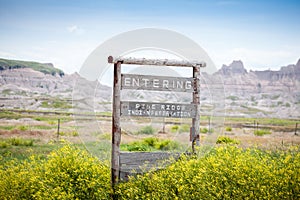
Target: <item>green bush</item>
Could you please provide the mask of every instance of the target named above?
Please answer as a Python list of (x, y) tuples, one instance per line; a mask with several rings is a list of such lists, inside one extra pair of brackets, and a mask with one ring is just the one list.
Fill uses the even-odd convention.
[(239, 97), (231, 95), (231, 96), (226, 97), (226, 99), (230, 99), (230, 100), (234, 101), (239, 99)]
[(141, 141), (136, 141), (126, 144), (121, 144), (121, 150), (126, 151), (152, 151), (163, 150), (161, 151), (174, 150), (179, 149), (180, 145), (176, 142), (171, 140), (164, 140), (152, 137), (148, 138), (146, 138)]
[[(69, 132), (60, 131), (59, 134), (59, 136), (71, 136), (75, 137), (79, 136), (79, 133), (77, 131), (73, 131)], [(56, 133), (55, 133), (56, 135), (58, 134)]]
[[(294, 146), (286, 150), (266, 151), (253, 148), (245, 149), (234, 146), (226, 145), (211, 149), (208, 153), (199, 157), (187, 157), (183, 156), (177, 161), (162, 170), (132, 177), (129, 181), (118, 184), (115, 189), (116, 194), (118, 199), (224, 199), (300, 199), (300, 146)], [(110, 186), (110, 170), (106, 161), (102, 162), (85, 151), (68, 145), (58, 150), (54, 151), (44, 159), (36, 157), (20, 162), (12, 160), (0, 166), (0, 199), (111, 199), (112, 190)]]
[(128, 143), (130, 144), (121, 145), (121, 150), (126, 151), (153, 151), (153, 148), (146, 144), (145, 143), (136, 141), (137, 142)]
[(178, 133), (190, 132), (190, 126), (187, 124), (181, 124), (183, 125), (178, 126), (180, 125), (173, 125), (171, 128), (171, 132), (173, 133), (180, 132)]
[(70, 146), (65, 146), (63, 148), (53, 152), (48, 156), (46, 160), (42, 160), (36, 157), (32, 157), (29, 161), (24, 161), (20, 163), (16, 161), (11, 161), (0, 167), (0, 197), (4, 199), (110, 199), (111, 190), (110, 187), (110, 175), (108, 166), (96, 158), (92, 157), (88, 152), (80, 150)]
[(79, 136), (79, 133), (76, 131), (72, 131), (71, 134), (74, 138), (75, 137)]
[(179, 128), (179, 126), (177, 125), (173, 125), (171, 128), (171, 132), (174, 133), (178, 132)]
[(14, 138), (12, 138), (8, 140), (9, 143), (14, 146), (33, 146), (34, 140), (32, 139)]
[(225, 131), (231, 132), (232, 130), (232, 128), (231, 127), (227, 127), (226, 126)]
[(154, 133), (155, 131), (155, 129), (151, 126), (147, 126), (143, 127), (140, 131), (139, 129), (138, 134), (145, 134), (149, 135)]
[(204, 134), (208, 133), (208, 130), (205, 126), (204, 128), (200, 128), (200, 133), (204, 133)]
[(143, 139), (143, 143), (144, 143), (151, 147), (155, 147), (155, 144), (160, 141), (159, 140), (158, 138), (150, 137), (151, 138), (147, 138)]
[(237, 140), (226, 136), (222, 136), (218, 137), (218, 138), (216, 142), (216, 144), (240, 144), (240, 141)]
[(296, 147), (286, 151), (268, 152), (256, 149), (244, 149), (233, 146), (220, 146), (204, 156), (199, 158), (187, 158), (183, 157), (177, 162), (162, 170), (153, 173), (149, 173), (132, 178), (127, 182), (119, 184), (116, 191), (119, 199), (209, 199), (285, 199), (299, 199), (300, 191), (300, 181), (299, 177), (300, 169), (300, 148)]
[(271, 134), (271, 131), (266, 129), (262, 129), (260, 130), (256, 130), (254, 131), (254, 135), (258, 136), (262, 136), (267, 134)]
[(26, 131), (30, 128), (27, 127), (29, 126), (21, 125), (17, 127), (18, 130), (22, 131)]
[(7, 148), (9, 145), (10, 144), (5, 141), (0, 141), (0, 148)]
[[(0, 129), (3, 130), (12, 130), (16, 127), (14, 126), (9, 125), (7, 126), (0, 126)], [(0, 116), (0, 118), (1, 118), (1, 117)]]
[(164, 140), (160, 141), (155, 144), (155, 148), (159, 150), (163, 150), (165, 151), (178, 149), (179, 148), (179, 144), (177, 142), (170, 140)]

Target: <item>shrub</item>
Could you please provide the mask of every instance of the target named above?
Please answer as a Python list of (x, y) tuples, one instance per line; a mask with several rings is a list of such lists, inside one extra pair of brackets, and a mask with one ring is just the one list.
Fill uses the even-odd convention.
[(227, 127), (226, 126), (225, 131), (231, 132), (232, 130), (232, 128), (231, 127)]
[(12, 130), (16, 127), (14, 126), (9, 126), (11, 125), (7, 126), (1, 126), (0, 129), (5, 130)]
[(141, 142), (133, 142), (128, 144), (127, 144), (121, 147), (122, 150), (129, 151), (151, 151), (154, 149), (152, 148), (146, 144), (145, 144)]
[(231, 95), (231, 96), (226, 97), (226, 99), (230, 99), (230, 100), (234, 101), (239, 99), (239, 97)]
[(240, 141), (236, 140), (237, 139), (233, 139), (229, 137), (225, 136), (222, 136), (218, 137), (218, 138), (216, 142), (216, 144), (240, 144)]
[(75, 137), (79, 136), (79, 133), (76, 131), (72, 131), (71, 134), (74, 138)]
[(170, 150), (174, 150), (179, 148), (179, 144), (177, 142), (170, 140), (163, 140), (159, 142), (158, 141), (155, 145), (155, 148), (159, 150), (166, 150), (164, 151)]
[(132, 178), (128, 182), (118, 184), (116, 191), (119, 199), (216, 199), (299, 199), (300, 189), (300, 181), (299, 177), (300, 169), (300, 148), (296, 147), (287, 151), (268, 152), (256, 149), (244, 149), (233, 146), (220, 146), (204, 156), (199, 158), (192, 158), (182, 157), (179, 161), (160, 171), (149, 173)]
[(162, 140), (157, 138), (151, 137), (150, 138), (146, 138), (141, 141), (136, 141), (126, 144), (121, 144), (121, 150), (126, 151), (154, 151), (161, 150), (165, 151), (170, 150), (174, 150), (179, 149), (180, 145), (176, 142), (171, 140)]
[(0, 148), (7, 148), (9, 145), (6, 141), (0, 141)]
[(178, 132), (179, 128), (179, 126), (177, 125), (173, 125), (171, 128), (171, 132), (173, 133)]
[(200, 128), (200, 133), (204, 133), (204, 134), (208, 133), (208, 130), (205, 126), (204, 128)]
[(110, 199), (111, 190), (110, 187), (110, 175), (108, 166), (106, 164), (91, 156), (88, 152), (80, 150), (70, 146), (66, 146), (51, 153), (46, 160), (42, 160), (37, 157), (33, 157), (28, 161), (24, 161), (20, 163), (15, 161), (11, 161), (0, 167), (0, 196), (4, 199), (86, 199)]
[(147, 126), (143, 127), (140, 131), (139, 129), (138, 134), (149, 134), (147, 135), (152, 134), (155, 132), (155, 129), (151, 126)]
[(151, 137), (149, 138), (145, 138), (143, 141), (144, 144), (145, 142), (148, 146), (155, 147), (155, 144), (160, 140), (157, 138)]
[(180, 132), (178, 133), (190, 132), (190, 126), (187, 124), (181, 124), (183, 125), (178, 126), (180, 125), (173, 125), (171, 128), (171, 132), (173, 133)]
[[(176, 162), (161, 170), (130, 178), (128, 182), (120, 183), (114, 188), (118, 199), (241, 199), (299, 199), (300, 189), (300, 181), (299, 177), (300, 169), (300, 146), (295, 146), (286, 150), (266, 151), (254, 148), (248, 149), (239, 148), (235, 146), (226, 145), (214, 148), (206, 154), (200, 157), (187, 157), (183, 156)], [(111, 199), (112, 190), (110, 186), (110, 170), (106, 162), (102, 162), (85, 151), (68, 145), (58, 150), (54, 151), (44, 159), (36, 157), (20, 162), (13, 160), (0, 165), (0, 193), (1, 199)]]
[(18, 130), (22, 131), (26, 131), (30, 128), (27, 127), (29, 126), (21, 125), (17, 127)]
[(14, 146), (33, 146), (33, 144), (34, 140), (32, 139), (15, 138), (14, 138), (12, 138), (8, 140), (9, 143)]
[(254, 135), (258, 136), (262, 136), (267, 134), (271, 134), (271, 131), (266, 129), (262, 129), (260, 130), (256, 130), (254, 131)]

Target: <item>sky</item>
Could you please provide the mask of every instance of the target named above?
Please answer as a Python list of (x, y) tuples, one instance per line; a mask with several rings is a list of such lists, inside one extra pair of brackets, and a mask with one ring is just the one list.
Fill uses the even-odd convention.
[(159, 28), (172, 30), (181, 33), (198, 43), (209, 54), (218, 69), (224, 64), (228, 65), (234, 60), (242, 60), (247, 69), (260, 70), (272, 69), (277, 70), (282, 66), (296, 63), (300, 57), (300, 1), (293, 1), (287, 0), (283, 1), (235, 0), (213, 0), (209, 1), (185, 0), (175, 0), (171, 1), (161, 0), (135, 0), (131, 1), (111, 0), (102, 1), (96, 0), (92, 1), (74, 0), (43, 0), (39, 1), (27, 0), (0, 0), (0, 57), (3, 58), (51, 63), (68, 73), (78, 72), (88, 55), (102, 43), (111, 37), (127, 31), (143, 28)]

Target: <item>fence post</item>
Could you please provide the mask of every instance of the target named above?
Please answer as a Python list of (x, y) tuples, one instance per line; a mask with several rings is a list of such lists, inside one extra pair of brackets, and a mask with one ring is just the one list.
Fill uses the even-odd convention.
[(297, 133), (297, 129), (298, 123), (296, 123), (295, 128), (295, 135), (299, 135)]
[(60, 128), (60, 119), (58, 119), (58, 123), (57, 132), (57, 141), (59, 141), (59, 136), (60, 132), (59, 134)]
[(209, 115), (208, 120), (208, 127), (209, 125), (208, 133), (211, 133), (211, 119)]

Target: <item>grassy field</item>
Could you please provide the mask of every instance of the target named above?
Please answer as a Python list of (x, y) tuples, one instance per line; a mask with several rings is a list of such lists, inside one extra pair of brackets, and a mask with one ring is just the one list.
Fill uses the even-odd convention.
[[(87, 126), (78, 127), (70, 113), (62, 113), (4, 110), (0, 115), (0, 196), (6, 199), (73, 199), (77, 198), (86, 199), (111, 199), (113, 194), (119, 199), (285, 199), (300, 199), (300, 141), (299, 130), (295, 130), (295, 124), (300, 121), (285, 119), (260, 119), (226, 118), (222, 128), (218, 129), (208, 123), (215, 120), (204, 116), (201, 117), (201, 145), (194, 156), (184, 156), (179, 160), (165, 169), (140, 175), (118, 185), (113, 192), (110, 186), (111, 119), (111, 114), (106, 112), (98, 115), (98, 126), (101, 126), (102, 133), (90, 132)], [(162, 131), (162, 124), (150, 124), (148, 119), (139, 119), (136, 124), (131, 124), (132, 131), (122, 131), (121, 151), (190, 151), (189, 130), (189, 125), (187, 120), (170, 119), (166, 120)], [(215, 136), (209, 148), (205, 149), (206, 139)], [(82, 122), (89, 122), (89, 117), (83, 117)], [(58, 119), (60, 119), (60, 129), (58, 134)], [(254, 126), (254, 121), (259, 124)]]
[[(0, 115), (0, 153), (2, 159), (21, 158), (25, 158), (36, 154), (45, 156), (51, 151), (61, 147), (64, 143), (71, 143), (87, 149), (92, 152), (99, 152), (94, 146), (98, 145), (98, 149), (108, 149), (111, 137), (111, 113), (107, 112), (103, 113), (98, 113), (97, 119), (102, 121), (103, 134), (88, 133), (92, 139), (86, 140), (78, 130), (71, 113), (55, 112), (41, 112), (26, 110), (1, 110)], [(220, 137), (219, 141), (233, 141), (243, 147), (255, 146), (270, 147), (277, 147), (291, 145), (300, 145), (300, 136), (295, 135), (295, 124), (300, 122), (292, 119), (273, 119), (229, 118), (225, 118), (224, 127), (220, 132), (216, 133), (212, 127), (209, 131), (209, 123), (220, 119), (210, 119), (206, 116), (201, 116), (201, 138), (205, 138), (210, 134), (215, 134)], [(122, 136), (122, 141), (123, 149), (146, 149), (154, 150), (155, 148), (149, 147), (145, 147), (144, 139), (151, 137), (159, 140), (166, 145), (171, 142), (173, 146), (179, 146), (182, 150), (182, 145), (189, 143), (189, 125), (187, 120), (169, 119), (165, 119), (165, 133), (160, 132), (162, 126), (152, 127), (147, 120), (140, 119), (136, 125), (132, 126), (134, 131), (127, 133)], [(28, 141), (28, 145), (16, 144), (12, 144), (11, 140)], [(57, 135), (58, 119), (60, 119), (60, 131)], [(259, 124), (259, 126), (254, 126), (254, 122)], [(300, 134), (300, 126), (299, 129), (296, 134)]]

